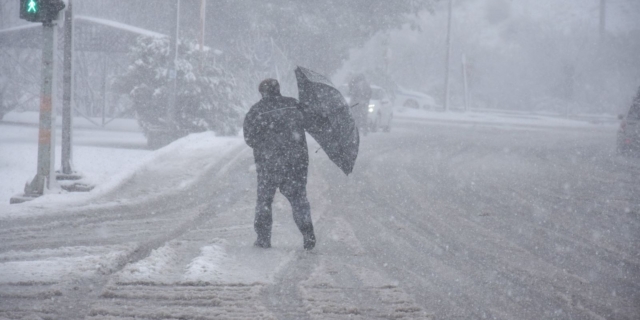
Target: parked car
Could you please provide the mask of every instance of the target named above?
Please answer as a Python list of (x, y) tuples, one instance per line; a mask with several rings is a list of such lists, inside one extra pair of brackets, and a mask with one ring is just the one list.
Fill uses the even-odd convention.
[(434, 98), (427, 94), (417, 91), (410, 90), (402, 87), (398, 86), (395, 93), (395, 106), (408, 108), (429, 110), (433, 110), (438, 108)]
[(370, 131), (375, 132), (379, 129), (381, 129), (385, 132), (389, 132), (391, 128), (391, 123), (393, 116), (393, 104), (387, 92), (382, 88), (371, 84), (372, 94), (368, 108), (368, 123)]
[(617, 134), (617, 152), (623, 155), (640, 154), (640, 104), (637, 99), (631, 106), (626, 116), (624, 115), (620, 115), (621, 124)]

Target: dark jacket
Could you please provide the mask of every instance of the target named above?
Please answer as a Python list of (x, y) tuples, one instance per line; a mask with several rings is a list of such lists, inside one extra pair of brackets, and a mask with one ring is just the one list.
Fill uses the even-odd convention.
[(245, 117), (243, 127), (245, 141), (253, 150), (255, 160), (259, 170), (285, 170), (289, 167), (295, 167), (306, 170), (308, 166), (308, 152), (304, 128), (304, 119), (296, 99), (285, 97), (278, 94), (264, 97), (252, 107)]

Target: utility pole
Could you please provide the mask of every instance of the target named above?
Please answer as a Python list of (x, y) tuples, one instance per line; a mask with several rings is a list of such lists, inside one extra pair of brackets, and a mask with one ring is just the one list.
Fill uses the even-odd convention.
[(600, 38), (603, 39), (605, 34), (606, 26), (606, 0), (600, 0), (600, 29), (599, 27), (600, 34)]
[(451, 32), (452, 16), (452, 12), (453, 0), (449, 0), (448, 12), (447, 35), (447, 44), (446, 61), (445, 84), (444, 109), (446, 112), (449, 108), (450, 84), (449, 78), (450, 68), (451, 44)]
[(204, 39), (205, 35), (206, 15), (206, 0), (201, 0), (200, 15), (200, 39), (199, 43), (201, 53), (204, 49)]
[(176, 104), (177, 98), (177, 70), (178, 48), (179, 44), (178, 40), (179, 34), (180, 12), (181, 2), (180, 0), (176, 0), (176, 4), (175, 27), (172, 41), (173, 42), (170, 48), (171, 52), (172, 60), (172, 66), (169, 75), (172, 82), (172, 91), (170, 100), (170, 104), (168, 108), (169, 116), (168, 114), (170, 120), (175, 127), (172, 129), (177, 129), (177, 125), (175, 117)]
[(464, 95), (465, 111), (468, 111), (469, 107), (468, 85), (467, 72), (467, 67), (466, 56), (464, 53), (462, 56), (462, 71), (463, 75)]
[[(3, 4), (0, 4), (0, 16), (4, 17), (4, 9), (5, 3), (1, 3)], [(0, 21), (0, 29), (4, 29), (5, 20), (7, 19), (3, 19), (3, 21)]]
[(281, 79), (279, 70), (278, 66), (277, 61), (273, 56), (276, 51), (274, 41), (272, 37), (270, 37), (270, 41), (272, 56), (272, 60), (271, 60), (274, 66), (276, 78), (280, 83), (281, 81)]
[(199, 71), (202, 73), (204, 61), (205, 60), (204, 49), (205, 25), (206, 27), (206, 0), (201, 0), (200, 11), (200, 25), (199, 46), (200, 52), (199, 67)]

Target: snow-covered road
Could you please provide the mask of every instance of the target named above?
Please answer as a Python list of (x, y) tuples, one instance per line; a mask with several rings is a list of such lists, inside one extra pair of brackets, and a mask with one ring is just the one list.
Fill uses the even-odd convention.
[(203, 153), (201, 139), (209, 139), (206, 135), (188, 137), (193, 143), (179, 142), (114, 190), (84, 201), (49, 207), (45, 201), (29, 207), (24, 216), (12, 214), (0, 218), (0, 318), (17, 319), (415, 319), (637, 319), (640, 312), (640, 161), (613, 156), (615, 130), (607, 128), (521, 129), (466, 125), (433, 125), (401, 121), (391, 134), (374, 134), (364, 138), (353, 175), (346, 177), (312, 144), (308, 191), (319, 244), (312, 252), (305, 252), (287, 201), (278, 194), (274, 205), (273, 249), (253, 249), (253, 211), (255, 196), (255, 173), (251, 151), (238, 139), (231, 139), (217, 149)]

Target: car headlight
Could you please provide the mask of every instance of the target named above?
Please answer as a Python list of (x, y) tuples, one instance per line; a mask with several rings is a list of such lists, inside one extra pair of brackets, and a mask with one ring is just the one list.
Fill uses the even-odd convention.
[(369, 112), (374, 112), (375, 105), (373, 104), (369, 104), (368, 109)]

